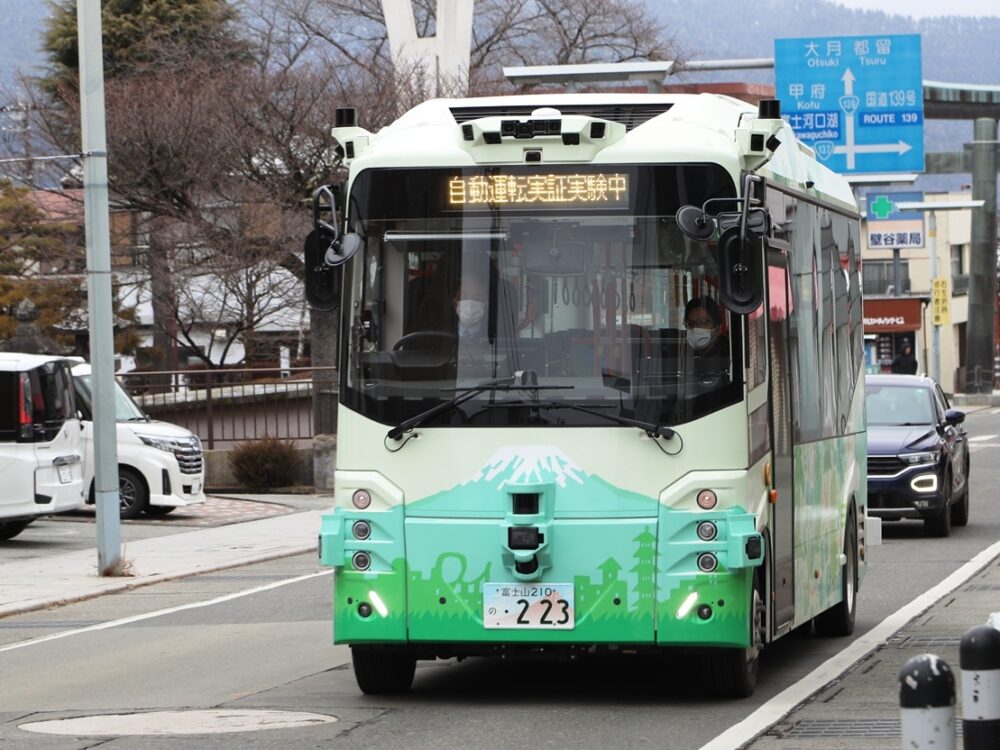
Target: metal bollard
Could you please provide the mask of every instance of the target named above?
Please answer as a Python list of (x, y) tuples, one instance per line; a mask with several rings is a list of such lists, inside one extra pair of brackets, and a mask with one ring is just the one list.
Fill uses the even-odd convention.
[(963, 729), (965, 750), (994, 750), (1000, 747), (1000, 632), (987, 624), (970, 628), (960, 641), (960, 655)]
[(932, 653), (909, 658), (899, 673), (902, 747), (908, 750), (955, 750), (955, 681), (952, 671), (947, 663)]

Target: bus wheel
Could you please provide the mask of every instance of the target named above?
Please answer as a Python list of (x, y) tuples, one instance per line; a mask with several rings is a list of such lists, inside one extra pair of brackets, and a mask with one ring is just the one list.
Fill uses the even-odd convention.
[(848, 516), (845, 533), (844, 550), (846, 564), (842, 567), (841, 584), (841, 601), (833, 607), (823, 612), (815, 618), (816, 633), (821, 636), (830, 637), (842, 637), (853, 633), (855, 622), (857, 587), (857, 530), (853, 508)]
[(754, 572), (754, 581), (751, 612), (751, 635), (752, 645), (748, 648), (729, 648), (719, 649), (709, 657), (711, 661), (709, 668), (712, 691), (718, 696), (724, 698), (745, 698), (751, 696), (755, 690), (759, 664), (759, 657), (764, 645), (766, 621), (765, 616), (766, 602), (761, 567)]
[(354, 673), (359, 687), (366, 695), (379, 695), (409, 692), (414, 678), (416, 661), (415, 657), (402, 653), (387, 652), (375, 647), (359, 647), (351, 646)]

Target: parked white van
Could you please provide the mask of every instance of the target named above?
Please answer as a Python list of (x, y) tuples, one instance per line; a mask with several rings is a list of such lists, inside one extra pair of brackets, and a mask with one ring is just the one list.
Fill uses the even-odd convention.
[(18, 353), (0, 353), (0, 493), (0, 540), (12, 539), (39, 516), (75, 510), (83, 504), (83, 464), (81, 458), (81, 426), (77, 413), (69, 361), (61, 357)]
[[(199, 437), (180, 426), (150, 419), (120, 385), (115, 382), (115, 409), (117, 424), (117, 444), (119, 475), (120, 513), (122, 519), (134, 519), (144, 512), (150, 515), (161, 516), (181, 506), (188, 506), (204, 502), (204, 475), (202, 446)], [(83, 416), (84, 486), (88, 488), (87, 503), (94, 503), (93, 415), (90, 364), (81, 362), (73, 366), (72, 373), (76, 388), (77, 404)]]

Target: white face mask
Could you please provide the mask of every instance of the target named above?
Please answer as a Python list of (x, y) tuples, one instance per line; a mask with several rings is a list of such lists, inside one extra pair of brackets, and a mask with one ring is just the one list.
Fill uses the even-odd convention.
[(691, 328), (686, 331), (686, 339), (688, 344), (695, 350), (701, 350), (708, 346), (712, 338), (712, 330), (700, 328)]
[(462, 325), (466, 327), (471, 327), (476, 325), (483, 317), (485, 310), (485, 304), (479, 300), (469, 299), (463, 299), (458, 301), (456, 308), (456, 312)]

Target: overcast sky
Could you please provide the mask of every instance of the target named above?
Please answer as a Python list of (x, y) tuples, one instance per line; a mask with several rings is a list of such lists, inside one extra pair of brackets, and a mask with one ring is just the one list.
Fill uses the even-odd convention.
[(918, 18), (947, 15), (980, 16), (1000, 16), (1000, 2), (996, 0), (950, 0), (944, 3), (939, 0), (880, 0), (876, 2), (869, 0), (832, 0), (842, 5), (856, 9), (873, 10), (877, 9), (891, 14), (906, 15)]

